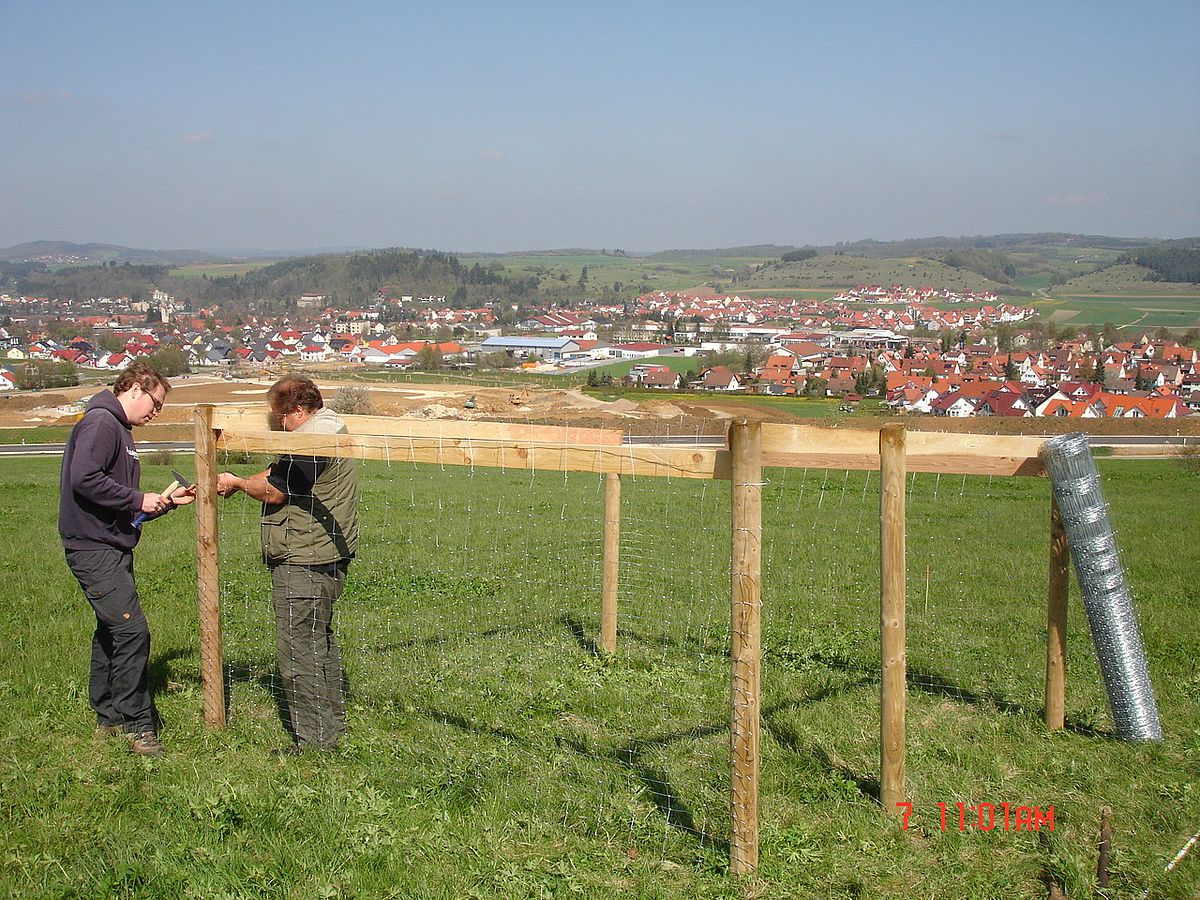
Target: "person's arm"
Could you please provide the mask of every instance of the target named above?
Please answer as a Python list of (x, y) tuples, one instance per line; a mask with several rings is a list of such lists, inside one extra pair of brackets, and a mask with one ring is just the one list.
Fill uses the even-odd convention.
[(330, 460), (322, 457), (299, 457), (288, 454), (281, 457), (267, 469), (254, 475), (243, 478), (228, 472), (218, 475), (218, 493), (226, 498), (239, 491), (268, 504), (281, 505), (291, 498), (312, 496), (313, 485)]
[(250, 476), (241, 477), (229, 472), (219, 473), (217, 481), (217, 489), (220, 496), (227, 498), (240, 491), (255, 499), (265, 503), (277, 505), (287, 502), (287, 495), (268, 480), (272, 470), (268, 469)]

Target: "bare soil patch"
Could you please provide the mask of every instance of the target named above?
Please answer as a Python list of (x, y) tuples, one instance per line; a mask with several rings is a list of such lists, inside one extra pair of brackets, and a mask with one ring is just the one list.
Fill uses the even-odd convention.
[[(664, 398), (648, 395), (607, 401), (578, 389), (476, 387), (469, 385), (340, 383), (332, 379), (317, 378), (327, 402), (341, 386), (365, 387), (377, 414), (398, 417), (565, 424), (587, 427), (617, 428), (633, 434), (723, 434), (732, 418), (834, 427), (835, 422), (794, 416), (784, 407), (773, 408), (740, 402), (735, 398), (704, 395)], [(1200, 418), (1164, 420), (1088, 420), (977, 418), (962, 419), (916, 416), (903, 419), (911, 429), (947, 432), (1043, 435), (1083, 431), (1098, 434), (1158, 435), (1200, 435)], [(227, 382), (207, 375), (175, 379), (161, 415), (138, 433), (142, 440), (190, 440), (194, 406), (203, 403), (246, 405), (264, 402), (270, 380)], [(68, 424), (75, 419), (63, 409), (99, 390), (94, 386), (26, 393), (0, 398), (0, 427), (30, 427), (41, 424)], [(897, 418), (857, 416), (836, 424), (840, 427), (872, 428)]]

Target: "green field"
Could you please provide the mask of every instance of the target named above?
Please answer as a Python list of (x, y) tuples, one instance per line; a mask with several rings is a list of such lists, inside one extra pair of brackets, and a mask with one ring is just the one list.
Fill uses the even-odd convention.
[[(1200, 887), (1200, 854), (1165, 875), (1162, 869), (1200, 824), (1200, 643), (1194, 529), (1179, 526), (1178, 503), (1198, 486), (1175, 462), (1100, 461), (1103, 482), (1139, 611), (1166, 738), (1159, 746), (1114, 741), (1077, 591), (1071, 592), (1066, 730), (1051, 735), (1041, 726), (1049, 491), (1044, 480), (912, 475), (908, 493), (909, 667), (907, 792), (915, 807), (907, 833), (878, 809), (878, 478), (875, 474), (771, 469), (764, 472), (761, 867), (741, 880), (728, 875), (729, 486), (724, 482), (623, 478), (619, 650), (610, 658), (596, 653), (604, 478), (589, 475), (370, 463), (361, 472), (362, 545), (338, 611), (351, 730), (338, 754), (277, 761), (265, 752), (284, 739), (270, 692), (274, 653), (265, 575), (258, 561), (256, 506), (240, 497), (221, 504), (222, 584), (230, 720), (226, 732), (205, 731), (201, 719), (191, 514), (185, 510), (149, 524), (137, 561), (142, 596), (155, 634), (151, 676), (170, 754), (152, 762), (93, 737), (85, 674), (93, 618), (63, 562), (55, 534), (57, 460), (0, 462), (1, 569), (14, 594), (1, 613), (0, 693), (7, 711), (0, 732), (0, 894), (41, 897), (959, 897), (1044, 896), (1050, 878), (1073, 897), (1093, 894), (1100, 807), (1113, 807), (1116, 830), (1109, 897), (1192, 897)], [(1054, 806), (1054, 831), (940, 829), (938, 802)], [(168, 480), (167, 467), (146, 467), (148, 485)]]
[(211, 279), (229, 277), (235, 275), (241, 276), (253, 271), (266, 267), (281, 260), (273, 259), (257, 259), (232, 263), (197, 263), (173, 268), (169, 274), (174, 277), (199, 279), (206, 276)]
[(1079, 326), (1100, 325), (1112, 323), (1131, 332), (1140, 332), (1164, 326), (1181, 331), (1200, 325), (1200, 294), (1159, 296), (1133, 293), (1114, 295), (1064, 294), (1054, 291), (1051, 298), (1031, 302), (1044, 320), (1053, 317), (1054, 322)]

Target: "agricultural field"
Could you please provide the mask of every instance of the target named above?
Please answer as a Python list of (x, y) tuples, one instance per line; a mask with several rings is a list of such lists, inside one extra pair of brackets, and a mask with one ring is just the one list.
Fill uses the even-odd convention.
[[(265, 573), (257, 559), (257, 506), (242, 497), (221, 503), (221, 574), (229, 728), (206, 731), (201, 716), (192, 515), (187, 509), (148, 524), (136, 565), (155, 640), (150, 674), (169, 755), (148, 761), (93, 735), (85, 675), (93, 618), (62, 560), (56, 537), (57, 460), (29, 459), (0, 462), (0, 534), (10, 550), (0, 561), (7, 584), (21, 586), (0, 612), (0, 693), (7, 710), (0, 733), (0, 893), (24, 896), (357, 897), (1042, 897), (1051, 881), (1073, 897), (1095, 891), (1095, 836), (1103, 805), (1115, 811), (1111, 897), (1192, 897), (1200, 887), (1200, 855), (1162, 870), (1200, 823), (1195, 773), (1200, 754), (1200, 603), (1195, 584), (1200, 548), (1177, 514), (1179, 498), (1195, 492), (1198, 478), (1172, 461), (1100, 460), (1101, 474), (1143, 629), (1166, 740), (1146, 746), (1115, 741), (1077, 590), (1071, 589), (1066, 730), (1051, 734), (1042, 726), (1049, 493), (1044, 480), (913, 475), (908, 492), (908, 796), (914, 807), (907, 831), (878, 808), (878, 479), (875, 474), (769, 469), (764, 472), (761, 866), (750, 877), (728, 874), (729, 487), (725, 482), (623, 478), (618, 652), (597, 652), (605, 480), (594, 475), (361, 463), (362, 543), (338, 611), (351, 729), (337, 754), (275, 760), (266, 751), (285, 740), (272, 696), (273, 640)], [(1053, 807), (1053, 829), (958, 827), (958, 803)], [(264, 459), (232, 456), (221, 467), (253, 472)], [(150, 486), (170, 479), (166, 459), (142, 473)], [(940, 827), (939, 802), (952, 810), (948, 828)]]
[(1200, 325), (1200, 290), (1193, 294), (1160, 294), (1132, 293), (1116, 295), (1082, 294), (1069, 294), (1051, 289), (1052, 297), (1032, 301), (1029, 305), (1037, 309), (1043, 319), (1084, 328), (1111, 323), (1126, 331), (1132, 340), (1161, 326), (1180, 332)]
[(275, 259), (255, 259), (229, 263), (196, 263), (173, 268), (169, 273), (171, 277), (199, 279), (206, 276), (211, 279), (229, 277), (235, 275), (241, 276), (253, 271), (266, 267), (281, 260)]

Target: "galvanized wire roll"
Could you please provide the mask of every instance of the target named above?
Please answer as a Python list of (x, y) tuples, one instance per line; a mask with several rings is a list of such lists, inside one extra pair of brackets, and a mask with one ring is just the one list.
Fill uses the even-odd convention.
[(1103, 680), (1119, 739), (1132, 741), (1162, 740), (1162, 732), (1142, 639), (1088, 439), (1083, 433), (1056, 437), (1044, 443), (1040, 455), (1046, 467), (1065, 530)]

